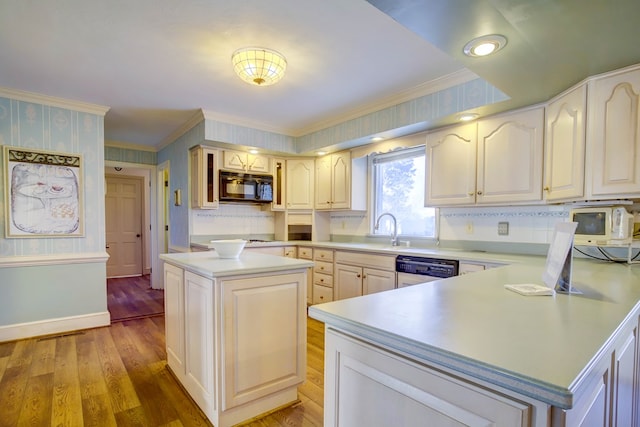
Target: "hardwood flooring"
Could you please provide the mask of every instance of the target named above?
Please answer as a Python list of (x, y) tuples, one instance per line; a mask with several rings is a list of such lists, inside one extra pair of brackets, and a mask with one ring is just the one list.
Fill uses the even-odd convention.
[[(111, 326), (80, 331), (57, 336), (43, 337), (0, 343), (0, 427), (32, 426), (211, 426), (211, 424), (185, 392), (166, 367), (164, 327), (164, 314), (142, 317), (136, 313), (134, 318), (114, 322)], [(307, 328), (307, 381), (298, 388), (300, 403), (247, 423), (249, 427), (323, 426), (324, 336), (324, 327), (322, 323), (309, 318)]]
[(150, 285), (150, 275), (144, 275), (139, 277), (119, 278), (111, 278), (107, 279), (107, 306), (110, 313), (112, 322), (121, 321), (127, 319), (141, 318), (147, 316), (164, 314), (164, 294), (163, 290), (152, 289)]

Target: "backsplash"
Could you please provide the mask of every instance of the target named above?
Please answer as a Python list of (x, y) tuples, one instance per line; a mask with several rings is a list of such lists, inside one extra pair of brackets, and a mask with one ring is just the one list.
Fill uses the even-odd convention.
[(274, 213), (269, 210), (261, 210), (260, 206), (253, 205), (233, 204), (221, 204), (218, 210), (199, 210), (195, 209), (191, 210), (191, 219), (190, 223), (192, 224), (191, 235), (198, 235), (235, 236), (241, 236), (247, 238), (258, 235), (274, 235)]

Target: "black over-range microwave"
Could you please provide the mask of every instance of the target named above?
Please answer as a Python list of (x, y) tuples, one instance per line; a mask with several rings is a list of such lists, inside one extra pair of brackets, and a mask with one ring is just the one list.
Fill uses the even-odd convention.
[(219, 178), (220, 181), (219, 190), (220, 201), (241, 201), (259, 203), (270, 203), (273, 199), (273, 179), (272, 175), (252, 174), (228, 171), (219, 171)]

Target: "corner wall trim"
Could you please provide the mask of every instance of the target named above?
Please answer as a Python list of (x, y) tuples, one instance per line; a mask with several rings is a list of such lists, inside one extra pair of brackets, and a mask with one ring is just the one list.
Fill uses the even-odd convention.
[(110, 312), (106, 311), (83, 315), (73, 316), (54, 319), (45, 319), (33, 322), (24, 323), (2, 326), (0, 326), (0, 342), (11, 341), (41, 336), (74, 331), (105, 326), (109, 326), (111, 321)]

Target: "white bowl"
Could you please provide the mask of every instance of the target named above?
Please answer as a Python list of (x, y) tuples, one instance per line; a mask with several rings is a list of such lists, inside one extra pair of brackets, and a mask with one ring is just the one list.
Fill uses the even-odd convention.
[(213, 240), (210, 242), (214, 249), (217, 253), (220, 258), (237, 258), (242, 251), (247, 241), (240, 239), (234, 239), (232, 240)]

